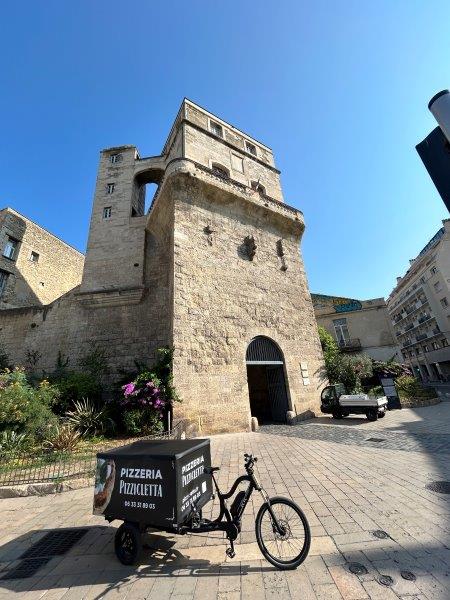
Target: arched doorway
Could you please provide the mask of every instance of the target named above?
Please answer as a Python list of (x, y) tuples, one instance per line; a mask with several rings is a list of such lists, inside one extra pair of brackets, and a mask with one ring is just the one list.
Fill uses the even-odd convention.
[(247, 349), (246, 356), (247, 375), (251, 414), (257, 418), (259, 423), (276, 422), (286, 422), (286, 413), (289, 409), (284, 370), (284, 360), (280, 349), (271, 339), (264, 336), (257, 336), (250, 343)]

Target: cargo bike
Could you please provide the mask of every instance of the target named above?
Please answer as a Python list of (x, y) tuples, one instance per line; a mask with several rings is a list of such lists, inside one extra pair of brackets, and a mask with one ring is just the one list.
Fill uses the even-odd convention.
[[(256, 516), (255, 527), (257, 543), (264, 557), (279, 570), (296, 569), (305, 559), (309, 551), (311, 539), (309, 524), (302, 510), (291, 499), (280, 497), (269, 498), (255, 475), (256, 456), (244, 454), (244, 466), (246, 474), (238, 477), (227, 493), (221, 493), (214, 474), (220, 469), (211, 465), (209, 439), (188, 440), (141, 441), (107, 452), (97, 454), (97, 465), (94, 498), (94, 514), (102, 515), (110, 522), (116, 519), (124, 521), (115, 534), (115, 553), (120, 562), (126, 565), (135, 564), (139, 560), (143, 546), (142, 537), (147, 531), (156, 530), (179, 534), (224, 531), (229, 543), (226, 553), (232, 559), (235, 555), (234, 543), (240, 533), (243, 514), (254, 490), (261, 493), (263, 502)], [(202, 517), (202, 508), (215, 497), (216, 493), (220, 508), (218, 518), (210, 520)], [(236, 493), (240, 484), (248, 484), (246, 488)], [(233, 498), (230, 507), (227, 502)]]

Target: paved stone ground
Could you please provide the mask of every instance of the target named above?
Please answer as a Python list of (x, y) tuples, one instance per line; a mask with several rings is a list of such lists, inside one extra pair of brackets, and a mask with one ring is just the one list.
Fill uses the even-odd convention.
[[(55, 558), (30, 579), (0, 581), (0, 599), (12, 598), (56, 600), (112, 598), (162, 600), (266, 598), (310, 600), (358, 599), (450, 600), (450, 497), (426, 490), (424, 485), (435, 480), (450, 480), (450, 402), (433, 407), (390, 412), (384, 419), (374, 423), (351, 417), (341, 421), (322, 418), (292, 427), (269, 426), (254, 434), (232, 434), (212, 437), (213, 463), (221, 467), (220, 485), (227, 488), (242, 470), (242, 454), (249, 450), (259, 457), (258, 468), (261, 481), (270, 495), (291, 496), (306, 512), (312, 528), (313, 542), (310, 554), (303, 565), (295, 571), (279, 572), (263, 559), (255, 543), (254, 519), (260, 500), (256, 495), (247, 509), (236, 560), (225, 559), (225, 543), (220, 533), (210, 537), (151, 535), (139, 568), (122, 567), (114, 557), (112, 544), (116, 523), (109, 525), (91, 514), (92, 489), (83, 489), (54, 496), (21, 498), (0, 501), (2, 524), (0, 543), (0, 571), (5, 572), (15, 564), (19, 556), (49, 529), (87, 525), (89, 533), (66, 555)], [(366, 566), (368, 573), (359, 577), (348, 571), (348, 562), (359, 562)], [(379, 575), (389, 575), (395, 581), (391, 587), (384, 587), (378, 581)], [(406, 581), (399, 573), (404, 570), (414, 572), (417, 581)], [(371, 532), (381, 529), (389, 533), (388, 539), (377, 539)], [(369, 437), (381, 438), (385, 442), (368, 442)]]

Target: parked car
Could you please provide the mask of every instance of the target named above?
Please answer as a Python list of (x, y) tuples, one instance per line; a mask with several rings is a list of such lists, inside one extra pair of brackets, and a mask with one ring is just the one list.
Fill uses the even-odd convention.
[(386, 396), (375, 398), (363, 393), (361, 394), (346, 394), (345, 386), (341, 384), (334, 384), (326, 387), (322, 390), (321, 397), (321, 411), (326, 414), (332, 414), (334, 418), (340, 419), (351, 414), (365, 414), (369, 421), (375, 421), (379, 418), (383, 418), (386, 414), (388, 401)]

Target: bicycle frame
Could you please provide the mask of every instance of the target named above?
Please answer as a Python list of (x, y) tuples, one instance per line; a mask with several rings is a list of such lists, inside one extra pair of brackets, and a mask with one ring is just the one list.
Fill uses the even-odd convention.
[[(212, 475), (213, 481), (219, 501), (220, 507), (219, 515), (215, 520), (199, 519), (196, 522), (193, 518), (191, 526), (186, 525), (180, 528), (180, 533), (204, 533), (214, 531), (225, 531), (233, 549), (233, 542), (237, 537), (241, 529), (241, 519), (252, 494), (254, 490), (261, 492), (264, 502), (266, 503), (274, 525), (278, 533), (283, 534), (283, 528), (279, 524), (276, 517), (271, 508), (269, 498), (267, 494), (260, 485), (255, 476), (252, 467), (249, 467), (247, 475), (239, 476), (227, 493), (222, 493), (219, 488), (213, 472)], [(241, 483), (248, 481), (249, 484), (234, 515), (227, 506), (225, 501), (232, 497)]]

